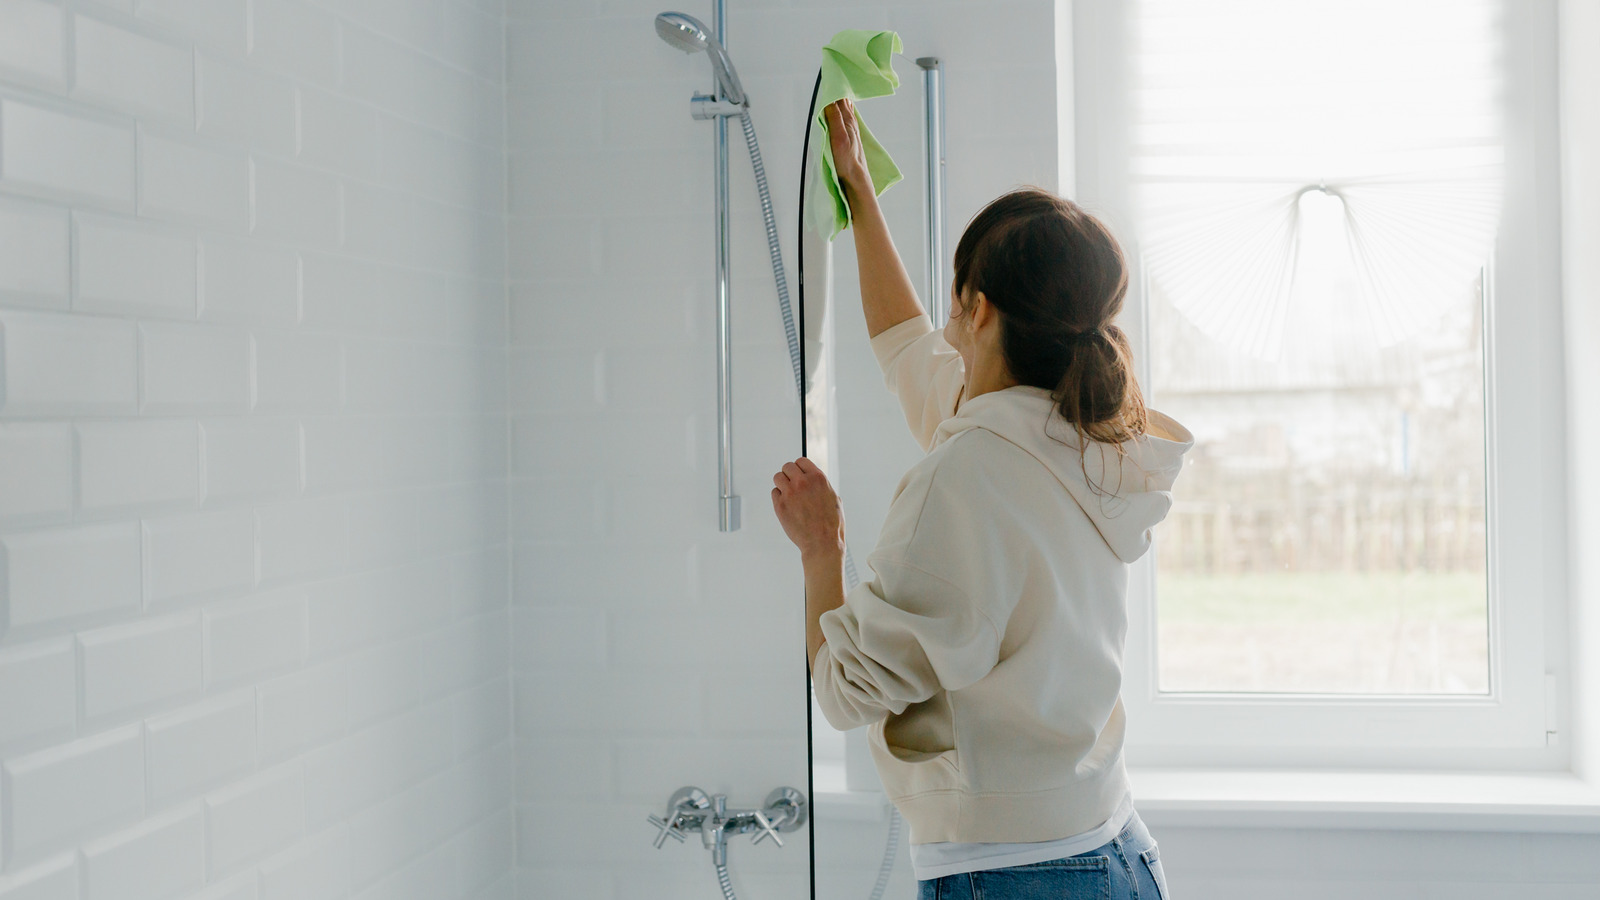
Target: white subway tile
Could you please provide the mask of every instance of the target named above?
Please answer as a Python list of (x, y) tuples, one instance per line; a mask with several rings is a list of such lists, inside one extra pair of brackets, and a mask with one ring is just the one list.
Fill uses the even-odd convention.
[(133, 413), (137, 407), (137, 354), (134, 325), (130, 322), (81, 316), (0, 312), (0, 365), (4, 365), (0, 385), (3, 396), (0, 412), (16, 415), (96, 415)]
[[(587, 605), (581, 606), (522, 607), (515, 610), (514, 661), (518, 671), (569, 669), (574, 668), (595, 669), (605, 666), (607, 658), (607, 623), (604, 609)], [(620, 628), (627, 629), (627, 623), (623, 623)]]
[(69, 231), (67, 211), (39, 205), (6, 202), (0, 204), (0, 301), (8, 304), (61, 308), (67, 305), (69, 294)]
[(59, 87), (65, 83), (65, 18), (61, 5), (37, 0), (10, 0), (0, 7), (0, 72), (7, 77), (40, 84), (49, 87)]
[(642, 736), (685, 735), (697, 733), (704, 725), (704, 698), (699, 676), (656, 677), (652, 669), (618, 667), (588, 681), (586, 690), (574, 691), (565, 679), (550, 678), (547, 674), (517, 676), (515, 692), (516, 710), (514, 720), (520, 736)]
[(142, 744), (138, 725), (72, 742), (8, 761), (4, 765), (9, 804), (5, 848), (7, 868), (77, 842), (104, 829), (139, 817), (145, 800)]
[(213, 877), (270, 853), (290, 843), (304, 832), (304, 781), (298, 765), (267, 772), (214, 793), (206, 799), (206, 812), (209, 853), (208, 871)]
[(125, 522), (71, 529), (21, 533), (0, 537), (0, 550), (4, 555), (3, 597), (10, 629), (45, 624), (115, 610), (136, 611), (140, 604), (140, 536), (137, 522)]
[(199, 499), (200, 461), (198, 431), (193, 421), (171, 420), (84, 423), (77, 426), (79, 469), (79, 505), (83, 511), (99, 514), (195, 505)]
[(248, 227), (250, 215), (250, 172), (248, 158), (241, 152), (223, 152), (141, 130), (139, 137), (139, 209), (142, 216), (196, 221), (242, 231)]
[(304, 419), (306, 482), (307, 493), (322, 494), (373, 485), (381, 478), (381, 461), (388, 445), (382, 424), (373, 418), (333, 417), (318, 417)]
[(512, 627), (508, 609), (453, 623), (445, 628), (434, 630), (425, 636), (423, 654), (416, 664), (421, 671), (424, 696), (431, 697), (471, 687), (506, 673), (510, 658), (510, 638)]
[(134, 133), (131, 125), (110, 123), (12, 99), (0, 99), (0, 184), (21, 192), (71, 200), (86, 200), (119, 209), (132, 210), (135, 196)]
[(342, 402), (343, 380), (343, 355), (340, 341), (333, 336), (276, 332), (260, 332), (256, 338), (256, 408), (265, 410), (280, 409), (301, 412), (327, 412), (338, 408)]
[(0, 900), (80, 900), (76, 853), (60, 855), (20, 871), (0, 876)]
[(414, 558), (423, 549), (419, 544), (418, 499), (412, 491), (392, 494), (376, 494), (353, 498), (350, 502), (350, 526), (351, 564), (359, 568), (404, 562)]
[(271, 505), (257, 509), (261, 577), (263, 582), (274, 582), (296, 577), (331, 572), (345, 562), (349, 555), (348, 510), (343, 499), (329, 498)]
[(574, 799), (613, 796), (614, 741), (603, 738), (546, 738), (535, 732), (517, 740), (518, 776), (516, 786), (516, 799), (524, 803), (548, 802), (553, 799)]
[(260, 755), (263, 762), (274, 762), (331, 740), (345, 731), (347, 726), (347, 681), (343, 663), (332, 663), (263, 683), (257, 690)]
[(256, 873), (252, 870), (216, 883), (204, 891), (184, 898), (184, 900), (258, 900), (258, 881)]
[(147, 770), (151, 805), (162, 805), (188, 798), (250, 771), (255, 763), (256, 722), (254, 695), (248, 694), (241, 697), (226, 698), (150, 719), (146, 723)]
[(357, 725), (386, 717), (417, 702), (421, 689), (421, 672), (417, 662), (419, 644), (407, 641), (371, 649), (352, 657), (347, 672), (349, 691), (348, 697), (350, 722)]
[[(505, 893), (495, 893), (495, 885), (515, 868), (515, 826), (512, 809), (505, 809), (472, 826), (455, 840), (460, 884), (469, 896), (482, 900), (512, 896), (508, 886)], [(486, 888), (485, 893), (473, 893)]]
[(293, 667), (303, 659), (306, 643), (306, 599), (303, 590), (289, 589), (260, 597), (208, 608), (204, 613), (206, 649), (206, 684), (210, 686), (256, 678), (264, 674)]
[(345, 243), (351, 252), (399, 264), (418, 264), (417, 256), (421, 249), (417, 224), (420, 214), (419, 201), (411, 195), (388, 188), (353, 183), (345, 186)]
[(213, 325), (143, 323), (140, 327), (142, 378), (142, 410), (149, 413), (192, 412), (244, 412), (251, 403), (250, 377), (251, 357), (249, 335), (241, 330)]
[(78, 639), (83, 677), (83, 708), (88, 718), (116, 715), (200, 692), (202, 684), (203, 661), (200, 622), (197, 615), (144, 621), (80, 633)]
[(478, 146), (402, 120), (385, 116), (380, 123), (380, 137), (383, 150), (379, 174), (383, 182), (399, 189), (452, 205), (497, 210), (502, 202), (501, 187), (493, 177), (497, 167), (485, 161)]
[(6, 711), (0, 719), (0, 746), (25, 739), (32, 740), (71, 735), (76, 718), (77, 682), (75, 650), (71, 642), (65, 640), (24, 645), (0, 652), (0, 708)]
[(200, 887), (204, 884), (204, 827), (200, 808), (194, 807), (151, 819), (128, 831), (83, 847), (85, 900), (163, 900)]
[(201, 424), (206, 458), (206, 500), (208, 504), (232, 502), (245, 499), (284, 498), (298, 493), (302, 480), (301, 439), (299, 424), (293, 419), (257, 418), (214, 419)]
[(202, 52), (198, 59), (198, 131), (203, 135), (247, 145), (252, 149), (287, 157), (295, 152), (297, 123), (295, 92), (290, 82), (246, 66), (229, 62)]
[(295, 324), (299, 319), (300, 293), (299, 259), (295, 252), (258, 241), (206, 236), (201, 239), (202, 277), (200, 317), (205, 320), (271, 325)]
[(247, 0), (138, 0), (137, 11), (140, 17), (177, 27), (188, 36), (203, 44), (209, 44), (242, 55), (247, 51), (247, 33), (248, 29)]
[(342, 26), (346, 92), (392, 113), (463, 136), (472, 137), (475, 99), (466, 93), (469, 82), (484, 84), (472, 76), (446, 66), (421, 52), (346, 22)]
[(371, 107), (335, 93), (302, 86), (300, 93), (301, 139), (300, 159), (307, 164), (336, 171), (342, 174), (370, 178), (378, 169), (380, 162), (377, 115)]
[(146, 598), (152, 605), (224, 591), (249, 587), (255, 580), (255, 517), (249, 509), (223, 512), (144, 519), (145, 584)]
[(252, 4), (252, 59), (273, 70), (330, 86), (338, 85), (341, 53), (337, 21), (333, 15), (300, 0), (274, 0), (274, 2)]
[(185, 48), (154, 40), (88, 16), (76, 15), (74, 19), (76, 73), (74, 95), (107, 103), (121, 110), (133, 110), (192, 125), (194, 118), (194, 53)]
[(72, 468), (73, 450), (71, 427), (65, 423), (0, 423), (0, 524), (34, 524), (63, 522), (70, 516), (73, 494)]
[(194, 238), (130, 221), (79, 214), (75, 219), (77, 243), (77, 278), (75, 308), (82, 310), (152, 314), (191, 319), (196, 315), (198, 287), (196, 244)]
[(455, 758), (459, 760), (509, 739), (512, 735), (511, 720), (511, 684), (509, 678), (503, 676), (451, 697)]
[(287, 852), (263, 862), (260, 868), (261, 900), (338, 900), (349, 895), (351, 880), (350, 843), (348, 830), (343, 827), (332, 829), (304, 842)]
[(503, 18), (499, 13), (476, 14), (462, 8), (448, 11), (440, 25), (438, 40), (440, 57), (454, 65), (467, 69), (482, 78), (495, 82), (501, 81), (503, 74), (503, 59), (505, 38)]
[(423, 407), (431, 375), (429, 353), (416, 344), (399, 341), (364, 341), (351, 339), (344, 344), (344, 387), (350, 407), (367, 413), (377, 409), (386, 412), (415, 411)]
[(454, 557), (451, 562), (451, 591), (459, 616), (475, 612), (507, 608), (510, 597), (510, 548), (502, 545), (477, 550)]
[(352, 826), (352, 864), (357, 882), (370, 882), (371, 886), (356, 896), (356, 900), (377, 900), (381, 898), (408, 900), (455, 895), (453, 854), (430, 847), (431, 830), (424, 824), (429, 820), (418, 816), (415, 808), (426, 801), (412, 801), (412, 808), (385, 810), (385, 821), (358, 819)]
[(310, 823), (328, 823), (344, 818), (361, 807), (370, 805), (450, 763), (452, 754), (448, 705), (435, 704), (386, 720), (306, 756), (307, 812)]
[(412, 2), (386, 2), (382, 0), (333, 0), (326, 5), (357, 25), (393, 39), (400, 44), (426, 52), (433, 50), (437, 42), (437, 33), (440, 26), (437, 5)]
[(312, 659), (330, 658), (360, 646), (372, 644), (383, 635), (398, 633), (379, 626), (394, 623), (399, 617), (383, 617), (379, 611), (385, 608), (385, 591), (384, 578), (392, 577), (390, 570), (365, 572), (341, 578), (323, 581), (308, 587), (308, 653)]
[(254, 163), (255, 195), (253, 230), (255, 234), (324, 247), (332, 247), (339, 241), (341, 229), (341, 189), (338, 181), (331, 176), (310, 169), (257, 158)]
[(386, 877), (388, 882), (379, 881), (378, 895), (411, 894), (411, 890), (396, 892), (395, 881), (416, 889), (416, 897), (449, 897), (454, 894), (452, 857), (438, 848), (438, 841), (450, 827), (451, 799), (446, 793), (448, 778), (439, 775), (384, 801), (350, 819), (350, 866), (359, 885)]

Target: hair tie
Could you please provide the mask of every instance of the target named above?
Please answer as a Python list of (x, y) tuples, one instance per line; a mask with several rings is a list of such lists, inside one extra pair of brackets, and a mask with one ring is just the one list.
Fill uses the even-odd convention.
[(1085, 344), (1096, 338), (1107, 339), (1107, 337), (1099, 327), (1096, 328), (1069, 333), (1064, 342), (1070, 346), (1076, 346), (1081, 344)]

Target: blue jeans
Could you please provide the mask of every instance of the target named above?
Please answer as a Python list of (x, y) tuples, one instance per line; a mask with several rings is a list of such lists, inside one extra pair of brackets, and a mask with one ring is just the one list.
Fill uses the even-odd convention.
[(1081, 855), (1033, 864), (959, 874), (918, 882), (918, 900), (1091, 900), (1170, 900), (1156, 843), (1136, 812), (1122, 832), (1109, 843)]

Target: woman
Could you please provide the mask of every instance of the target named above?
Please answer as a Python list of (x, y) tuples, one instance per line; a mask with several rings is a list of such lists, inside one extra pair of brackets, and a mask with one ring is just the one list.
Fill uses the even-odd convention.
[(927, 456), (903, 477), (869, 562), (876, 578), (844, 596), (844, 527), (838, 500), (822, 473), (806, 458), (786, 465), (774, 478), (773, 505), (786, 532), (801, 551), (806, 580), (807, 642), (817, 698), (830, 723), (842, 730), (869, 724), (874, 759), (887, 791), (911, 826), (912, 859), (922, 898), (1166, 897), (1156, 846), (1132, 807), (1122, 753), (1124, 718), (1119, 698), (1128, 565), (1147, 551), (1151, 529), (1171, 507), (1170, 488), (1193, 438), (1180, 424), (1143, 406), (1126, 337), (1113, 323), (1126, 293), (1127, 275), (1119, 246), (1103, 225), (1071, 202), (1037, 189), (999, 197), (971, 221), (956, 250), (951, 319), (941, 335), (933, 331), (898, 256), (867, 176), (853, 106), (845, 100), (828, 108), (833, 156), (851, 210), (866, 318), (874, 352)]

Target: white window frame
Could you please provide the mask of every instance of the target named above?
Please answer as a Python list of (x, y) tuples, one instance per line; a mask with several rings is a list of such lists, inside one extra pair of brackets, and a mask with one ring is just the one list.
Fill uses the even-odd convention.
[[(1508, 133), (1505, 213), (1485, 300), (1486, 471), (1491, 684), (1487, 696), (1274, 695), (1162, 693), (1156, 684), (1155, 553), (1147, 554), (1131, 573), (1123, 697), (1129, 717), (1128, 760), (1139, 766), (1435, 767), (1560, 770), (1569, 764), (1558, 711), (1565, 700), (1567, 594), (1566, 421), (1561, 307), (1556, 0), (1507, 0)], [(1138, 272), (1139, 244), (1133, 229), (1126, 179), (1117, 172), (1117, 160), (1127, 159), (1127, 126), (1118, 61), (1128, 59), (1128, 29), (1118, 22), (1127, 0), (1059, 0), (1058, 12), (1072, 25), (1072, 65), (1058, 74), (1076, 115), (1062, 123), (1062, 145), (1075, 148), (1061, 174), (1063, 190), (1109, 220)], [(1145, 291), (1136, 277), (1122, 321), (1138, 348), (1147, 346)]]

